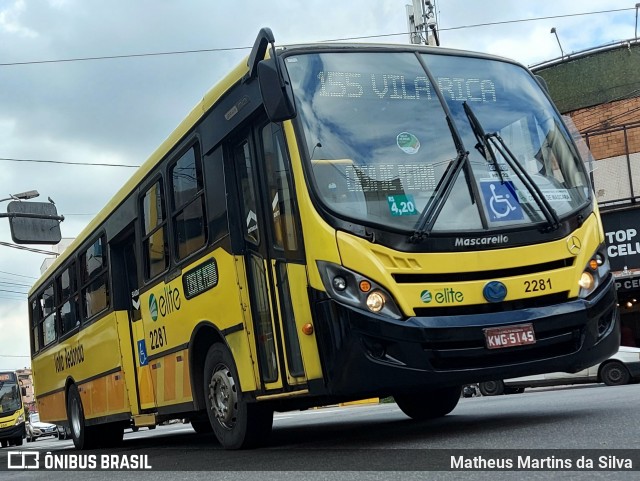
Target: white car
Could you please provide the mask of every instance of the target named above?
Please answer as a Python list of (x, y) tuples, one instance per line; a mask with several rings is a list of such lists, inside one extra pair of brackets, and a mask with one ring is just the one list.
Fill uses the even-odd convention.
[(599, 364), (575, 373), (556, 372), (522, 377), (502, 380), (491, 381), (479, 383), (479, 389), (482, 395), (487, 396), (521, 393), (528, 387), (538, 387), (586, 383), (597, 383), (602, 382), (610, 386), (623, 385), (632, 382), (640, 381), (640, 348), (620, 346), (618, 352), (606, 360)]
[(27, 441), (30, 442), (35, 441), (37, 438), (47, 436), (58, 436), (58, 430), (56, 425), (44, 422), (40, 422), (39, 413), (31, 413), (29, 417), (29, 421), (27, 425)]

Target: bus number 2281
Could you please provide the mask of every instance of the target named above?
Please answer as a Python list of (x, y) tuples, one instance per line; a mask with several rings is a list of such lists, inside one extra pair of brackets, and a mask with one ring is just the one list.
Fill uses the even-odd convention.
[(152, 350), (160, 348), (168, 344), (167, 336), (166, 331), (164, 326), (160, 327), (161, 328), (151, 330), (149, 333), (151, 342), (151, 348)]

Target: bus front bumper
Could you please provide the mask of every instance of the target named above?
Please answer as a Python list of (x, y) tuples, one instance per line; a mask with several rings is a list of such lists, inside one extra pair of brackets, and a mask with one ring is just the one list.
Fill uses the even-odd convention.
[(5, 439), (24, 438), (26, 437), (25, 424), (24, 422), (20, 423), (20, 424), (4, 428), (0, 428), (0, 439)]
[[(578, 299), (555, 305), (487, 314), (428, 317), (414, 317), (403, 320), (394, 320), (342, 305), (326, 297), (315, 304), (314, 317), (323, 366), (325, 394), (342, 396), (359, 395), (383, 396), (395, 393), (450, 386), (557, 371), (576, 372), (605, 360), (617, 351), (621, 339), (614, 281), (610, 279), (588, 299)], [(494, 349), (487, 349), (484, 329), (531, 323), (535, 332), (536, 344)]]

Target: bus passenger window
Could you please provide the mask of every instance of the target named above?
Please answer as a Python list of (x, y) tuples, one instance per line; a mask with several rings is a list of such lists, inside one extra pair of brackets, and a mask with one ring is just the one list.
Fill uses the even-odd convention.
[(40, 321), (39, 326), (40, 335), (43, 342), (43, 347), (44, 347), (52, 343), (56, 338), (56, 319), (54, 295), (54, 287), (52, 282), (44, 290), (41, 300), (41, 305), (43, 317)]
[(81, 294), (84, 306), (84, 311), (87, 318), (91, 317), (109, 306), (109, 291), (107, 279), (106, 242), (104, 237), (100, 237), (97, 241), (86, 250), (81, 256), (80, 264), (82, 268), (81, 276), (82, 282)]
[(172, 214), (175, 240), (174, 238), (175, 253), (180, 261), (205, 245), (204, 195), (202, 171), (200, 158), (195, 148), (190, 148), (170, 169), (170, 174), (172, 181)]
[(143, 238), (143, 246), (145, 270), (145, 278), (150, 279), (165, 271), (169, 264), (166, 231), (166, 219), (164, 207), (164, 197), (161, 183), (158, 180), (146, 193), (143, 199), (142, 206), (142, 217), (144, 237)]
[(77, 297), (77, 287), (75, 269), (75, 263), (72, 263), (70, 267), (64, 270), (63, 272), (56, 280), (58, 291), (57, 301), (58, 309), (58, 314), (60, 321), (61, 336), (72, 330), (79, 325), (80, 318), (78, 310)]
[(32, 353), (35, 353), (39, 351), (41, 343), (40, 338), (38, 331), (39, 322), (43, 316), (41, 306), (41, 301), (40, 297), (31, 300), (30, 318), (31, 322), (31, 343)]

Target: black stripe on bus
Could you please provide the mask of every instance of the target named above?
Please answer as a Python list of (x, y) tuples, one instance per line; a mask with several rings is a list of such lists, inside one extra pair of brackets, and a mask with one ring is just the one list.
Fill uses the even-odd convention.
[(183, 350), (187, 349), (189, 344), (185, 343), (183, 344), (170, 349), (168, 349), (159, 353), (154, 354), (147, 357), (148, 361), (149, 362), (163, 357)]
[(225, 329), (221, 331), (222, 335), (225, 337), (236, 332), (239, 332), (245, 329), (242, 323), (239, 323), (235, 325)]

